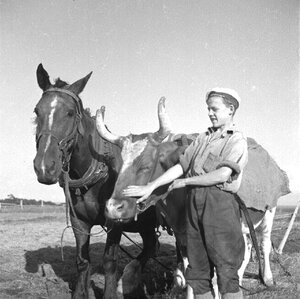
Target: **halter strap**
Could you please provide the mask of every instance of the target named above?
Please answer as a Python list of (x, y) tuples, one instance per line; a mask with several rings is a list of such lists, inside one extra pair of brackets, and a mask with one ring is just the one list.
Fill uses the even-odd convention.
[(77, 110), (77, 113), (81, 119), (82, 117), (82, 113), (80, 104), (81, 102), (80, 98), (74, 93), (73, 92), (66, 89), (59, 88), (53, 87), (50, 88), (43, 92), (43, 94), (50, 92), (61, 92), (66, 94), (72, 97), (75, 101)]
[(64, 150), (67, 144), (75, 135), (78, 127), (79, 117), (77, 116), (75, 120), (75, 124), (73, 128), (71, 133), (67, 136), (63, 138), (63, 139), (59, 141), (59, 138), (52, 132), (48, 130), (43, 130), (37, 135), (36, 140), (36, 145), (38, 146), (39, 141), (42, 136), (44, 136), (48, 135), (53, 137), (57, 142), (60, 150)]
[(71, 141), (77, 138), (76, 131), (77, 133), (79, 123), (81, 122), (82, 116), (82, 106), (80, 98), (74, 93), (72, 91), (60, 88), (52, 87), (43, 92), (43, 96), (44, 95), (49, 92), (59, 92), (64, 93), (70, 96), (74, 101), (76, 105), (76, 116), (74, 125), (72, 130), (71, 133), (59, 141), (59, 140), (51, 131), (45, 130), (40, 132), (36, 138), (36, 140), (37, 146), (39, 141), (42, 136), (49, 135), (55, 138), (58, 144), (59, 148), (63, 155), (63, 160), (64, 158), (63, 164), (67, 165), (67, 168), (70, 159), (70, 155), (67, 153), (68, 149), (68, 146)]
[[(93, 185), (101, 179), (102, 179), (103, 184), (108, 178), (108, 167), (104, 162), (100, 161), (99, 161), (93, 157), (90, 165), (86, 172), (85, 172), (81, 178), (77, 179), (71, 179), (68, 174), (60, 177), (59, 183), (62, 188), (66, 183), (66, 177), (68, 180), (68, 187), (71, 189), (76, 189), (76, 193), (77, 195), (81, 194), (80, 188), (84, 187), (87, 191), (89, 186)], [(100, 153), (100, 142), (97, 142), (96, 139), (97, 132), (95, 128), (94, 130), (91, 136), (92, 136), (92, 140), (94, 148), (97, 153)]]

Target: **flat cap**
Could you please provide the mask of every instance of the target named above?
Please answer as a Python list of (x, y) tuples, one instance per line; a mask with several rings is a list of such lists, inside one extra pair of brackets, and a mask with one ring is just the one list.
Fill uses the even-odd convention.
[(241, 99), (237, 92), (235, 90), (228, 88), (223, 88), (218, 87), (211, 89), (206, 95), (206, 100), (207, 102), (209, 98), (213, 96), (220, 96), (225, 98), (229, 101), (234, 105), (236, 109), (238, 108), (241, 102)]

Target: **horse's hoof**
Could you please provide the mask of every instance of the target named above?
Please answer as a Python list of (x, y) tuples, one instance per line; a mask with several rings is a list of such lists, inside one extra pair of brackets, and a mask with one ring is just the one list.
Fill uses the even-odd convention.
[(268, 279), (264, 279), (264, 282), (265, 284), (268, 288), (273, 287), (275, 286), (274, 282), (272, 278)]

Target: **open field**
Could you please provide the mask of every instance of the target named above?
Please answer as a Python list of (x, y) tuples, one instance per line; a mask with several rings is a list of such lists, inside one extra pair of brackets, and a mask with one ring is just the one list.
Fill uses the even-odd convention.
[[(6, 299), (17, 298), (21, 299), (56, 298), (71, 298), (70, 292), (74, 287), (76, 280), (75, 251), (75, 240), (71, 229), (67, 229), (64, 234), (63, 243), (64, 261), (62, 261), (60, 244), (62, 232), (66, 225), (64, 207), (28, 207), (24, 206), (23, 210), (16, 208), (7, 208), (0, 210), (0, 299)], [(273, 252), (271, 258), (271, 266), (276, 283), (275, 287), (267, 290), (265, 286), (261, 285), (257, 279), (258, 268), (257, 263), (251, 262), (246, 270), (247, 276), (244, 280), (244, 292), (245, 298), (282, 298), (289, 299), (300, 298), (300, 212), (296, 219), (281, 256)], [(172, 273), (153, 260), (150, 260), (145, 269), (143, 275), (144, 288), (148, 298), (171, 298), (170, 290), (172, 279)], [(102, 298), (103, 280), (101, 262), (104, 249), (106, 236), (102, 232), (99, 236), (91, 238), (90, 252), (92, 263), (92, 282), (91, 297)], [(163, 231), (160, 239), (160, 248), (157, 259), (166, 267), (174, 269), (176, 258), (174, 243), (174, 238)], [(291, 214), (295, 207), (278, 207), (272, 238), (274, 248), (278, 248), (288, 225), (288, 219), (278, 219), (279, 215)], [(141, 250), (122, 236), (121, 246), (134, 256)], [(120, 251), (120, 273), (130, 260), (124, 252)], [(137, 234), (127, 234), (138, 243), (141, 241)], [(98, 226), (93, 228), (93, 232), (100, 232), (102, 228)], [(176, 298), (183, 298), (183, 292), (178, 294)]]

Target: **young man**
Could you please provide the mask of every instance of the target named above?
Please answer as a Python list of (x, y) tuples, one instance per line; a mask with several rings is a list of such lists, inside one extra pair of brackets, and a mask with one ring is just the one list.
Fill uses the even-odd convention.
[[(217, 280), (219, 291), (223, 298), (242, 298), (242, 293), (239, 287), (239, 281), (237, 272), (242, 263), (244, 255), (244, 244), (240, 222), (240, 214), (238, 204), (235, 199), (236, 193), (240, 185), (243, 171), (248, 159), (247, 142), (242, 133), (238, 131), (233, 122), (234, 115), (240, 104), (240, 97), (234, 90), (225, 88), (215, 88), (207, 93), (206, 100), (208, 108), (208, 115), (213, 125), (207, 131), (199, 135), (180, 158), (180, 163), (174, 166), (154, 181), (145, 186), (130, 186), (124, 191), (124, 195), (139, 197), (138, 202), (145, 200), (159, 186), (173, 182), (170, 186), (169, 190), (188, 186), (189, 194), (186, 202), (187, 248), (189, 265), (186, 272), (186, 279), (189, 287), (188, 298), (192, 292), (196, 298), (213, 298), (211, 278), (212, 279), (215, 267), (217, 274)], [(183, 175), (184, 178), (177, 179)]]

